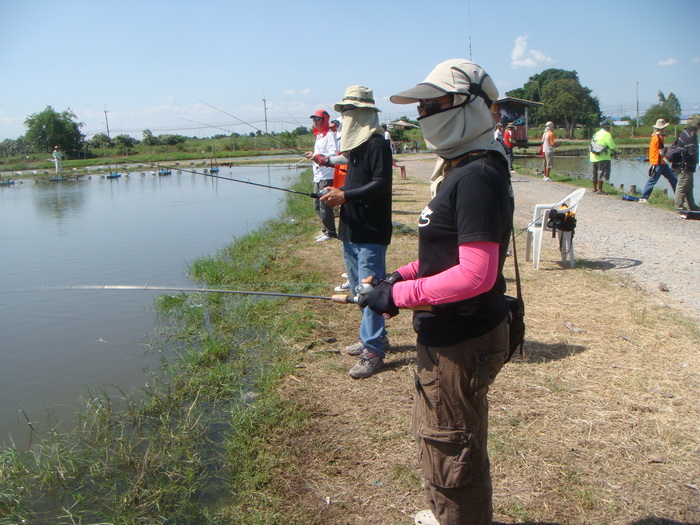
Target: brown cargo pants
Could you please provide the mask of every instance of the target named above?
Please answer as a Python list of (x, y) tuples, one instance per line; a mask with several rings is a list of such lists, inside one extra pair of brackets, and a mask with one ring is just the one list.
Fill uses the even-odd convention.
[(493, 514), (490, 467), (487, 449), (488, 415), (487, 392), (504, 363), (508, 346), (508, 324), (505, 320), (487, 334), (447, 347), (427, 347), (417, 344), (417, 355), (416, 393), (413, 416), (413, 432), (417, 443), (419, 460), (424, 480), (424, 489), (434, 515), (442, 525), (483, 525), (491, 523)]

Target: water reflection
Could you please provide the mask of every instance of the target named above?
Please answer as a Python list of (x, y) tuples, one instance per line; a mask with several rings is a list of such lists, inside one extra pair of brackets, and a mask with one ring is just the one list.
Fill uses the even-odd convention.
[[(42, 293), (41, 288), (88, 284), (146, 284), (172, 286), (194, 286), (185, 273), (188, 263), (198, 257), (209, 254), (277, 214), (285, 192), (182, 172), (179, 176), (175, 172), (169, 177), (136, 174), (112, 180), (95, 177), (78, 182), (28, 183), (0, 193), (0, 224), (12, 226), (0, 229), (0, 251), (3, 255), (0, 283), (0, 443), (11, 438), (24, 445), (27, 435), (25, 415), (35, 423), (45, 421), (44, 413), (49, 410), (57, 420), (70, 421), (79, 397), (89, 386), (115, 394), (144, 386), (144, 368), (157, 365), (161, 356), (144, 354), (156, 322), (153, 306), (154, 292), (55, 291)], [(221, 176), (284, 187), (297, 175), (286, 167), (221, 168)]]
[(85, 206), (86, 192), (75, 186), (82, 183), (79, 182), (70, 184), (46, 183), (51, 184), (47, 190), (34, 192), (35, 209), (40, 219), (47, 220), (59, 224), (71, 217), (75, 217), (80, 216)]

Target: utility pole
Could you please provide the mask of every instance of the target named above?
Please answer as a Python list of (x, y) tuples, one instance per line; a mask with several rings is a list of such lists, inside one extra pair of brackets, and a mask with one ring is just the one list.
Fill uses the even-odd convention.
[(636, 127), (639, 127), (639, 107), (638, 88), (639, 82), (636, 82)]
[(108, 139), (109, 138), (111, 138), (109, 128), (107, 115), (108, 113), (105, 106), (104, 115), (105, 113), (105, 121), (107, 132)]
[[(267, 112), (266, 99), (264, 98), (262, 100), (263, 102), (264, 108), (264, 112), (265, 130), (266, 135), (268, 132), (267, 116)], [(263, 94), (263, 97), (265, 97), (265, 94)]]

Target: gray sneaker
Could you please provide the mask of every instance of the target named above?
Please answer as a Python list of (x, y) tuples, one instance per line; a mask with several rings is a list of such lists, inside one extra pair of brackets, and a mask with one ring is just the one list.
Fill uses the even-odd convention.
[(360, 341), (356, 343), (345, 347), (344, 352), (346, 355), (353, 356), (358, 356), (362, 354), (364, 347), (362, 341)]
[[(356, 343), (345, 347), (344, 352), (346, 355), (353, 356), (358, 356), (363, 353), (364, 347), (362, 341)], [(383, 350), (386, 351), (390, 348), (390, 344), (387, 336), (386, 335), (382, 337), (381, 341), (383, 344)]]
[(349, 375), (354, 379), (368, 378), (384, 367), (384, 362), (382, 358), (366, 350), (364, 350), (357, 364), (349, 371)]

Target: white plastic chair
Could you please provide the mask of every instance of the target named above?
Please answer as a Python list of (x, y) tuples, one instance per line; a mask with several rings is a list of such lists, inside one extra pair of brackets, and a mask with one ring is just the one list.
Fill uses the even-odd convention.
[[(575, 212), (578, 205), (585, 192), (585, 188), (581, 188), (572, 192), (556, 203), (550, 204), (536, 204), (534, 210), (532, 222), (528, 227), (526, 245), (526, 261), (533, 260), (534, 269), (538, 269), (541, 250), (541, 245), (544, 232), (552, 232), (553, 230), (547, 227), (548, 211), (553, 208), (560, 208), (565, 205), (570, 211)], [(570, 267), (575, 268), (573, 240), (572, 232), (563, 232), (557, 229), (556, 233), (559, 239), (562, 259), (562, 262), (569, 260)], [(532, 258), (531, 255), (531, 246), (532, 248)]]

